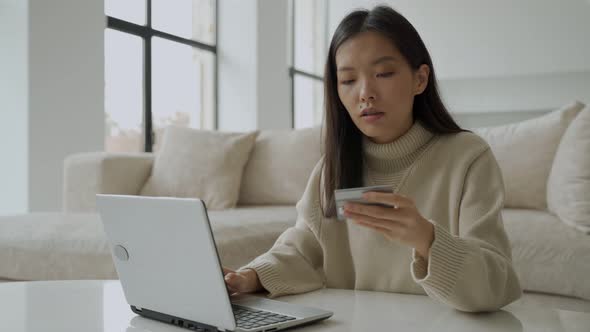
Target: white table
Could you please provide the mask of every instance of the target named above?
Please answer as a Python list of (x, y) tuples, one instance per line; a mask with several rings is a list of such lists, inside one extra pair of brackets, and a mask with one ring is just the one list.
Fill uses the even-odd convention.
[[(484, 314), (466, 314), (436, 303), (426, 296), (327, 289), (310, 293), (280, 298), (282, 300), (327, 309), (336, 313), (331, 318), (319, 323), (299, 328), (293, 331), (422, 331), (444, 332), (479, 331), (552, 331), (590, 332), (590, 313), (552, 309), (512, 303), (502, 311)], [(191, 331), (185, 329), (136, 316), (126, 302), (118, 281), (50, 281), (46, 282), (20, 282), (0, 284), (0, 331), (21, 332), (43, 331), (51, 332), (85, 331), (90, 332), (130, 332), (149, 331), (154, 332)]]

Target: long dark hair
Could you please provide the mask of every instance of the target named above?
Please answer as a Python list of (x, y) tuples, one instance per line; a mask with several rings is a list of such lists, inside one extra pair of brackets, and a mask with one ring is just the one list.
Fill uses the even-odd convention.
[(418, 33), (409, 21), (392, 8), (385, 6), (378, 6), (370, 10), (356, 10), (347, 15), (338, 26), (332, 38), (325, 67), (324, 80), (325, 104), (325, 132), (323, 140), (324, 159), (322, 180), (324, 192), (321, 201), (326, 200), (321, 205), (325, 217), (332, 217), (336, 214), (333, 194), (335, 189), (363, 186), (362, 179), (364, 160), (362, 150), (362, 139), (363, 135), (353, 122), (339, 98), (337, 90), (336, 52), (343, 43), (361, 32), (372, 31), (377, 32), (390, 39), (404, 57), (414, 71), (424, 64), (429, 65), (430, 72), (427, 86), (423, 93), (414, 97), (413, 118), (434, 134), (445, 135), (465, 131), (453, 119), (444, 105), (438, 91), (433, 63), (426, 47)]

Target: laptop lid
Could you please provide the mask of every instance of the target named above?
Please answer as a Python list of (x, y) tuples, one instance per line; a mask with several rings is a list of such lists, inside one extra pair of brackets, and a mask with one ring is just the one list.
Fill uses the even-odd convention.
[(133, 306), (183, 318), (227, 330), (235, 330), (236, 325), (228, 292), (225, 283), (204, 203), (197, 199), (192, 199), (111, 195), (97, 195), (97, 205), (110, 246), (116, 268), (128, 303)]

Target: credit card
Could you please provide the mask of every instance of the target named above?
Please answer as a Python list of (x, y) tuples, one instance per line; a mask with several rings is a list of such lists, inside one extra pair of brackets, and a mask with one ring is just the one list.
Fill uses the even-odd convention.
[(338, 189), (334, 191), (334, 197), (336, 205), (337, 219), (343, 221), (347, 219), (343, 214), (344, 210), (344, 206), (347, 202), (351, 202), (378, 206), (393, 207), (390, 205), (379, 203), (374, 203), (366, 201), (362, 197), (363, 193), (372, 191), (376, 192), (380, 192), (393, 193), (393, 188), (388, 185), (380, 185), (376, 186), (361, 187), (342, 189)]

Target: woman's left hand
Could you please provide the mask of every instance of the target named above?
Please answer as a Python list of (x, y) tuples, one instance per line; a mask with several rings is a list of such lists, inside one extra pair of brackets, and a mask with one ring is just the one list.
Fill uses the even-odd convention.
[(404, 196), (392, 193), (370, 192), (365, 192), (362, 197), (369, 202), (386, 204), (393, 207), (385, 207), (354, 203), (346, 203), (344, 207), (344, 215), (359, 225), (373, 229), (381, 233), (390, 241), (398, 241), (414, 248), (419, 255), (427, 259), (431, 245), (434, 239), (434, 226), (420, 214), (415, 205), (413, 200)]

